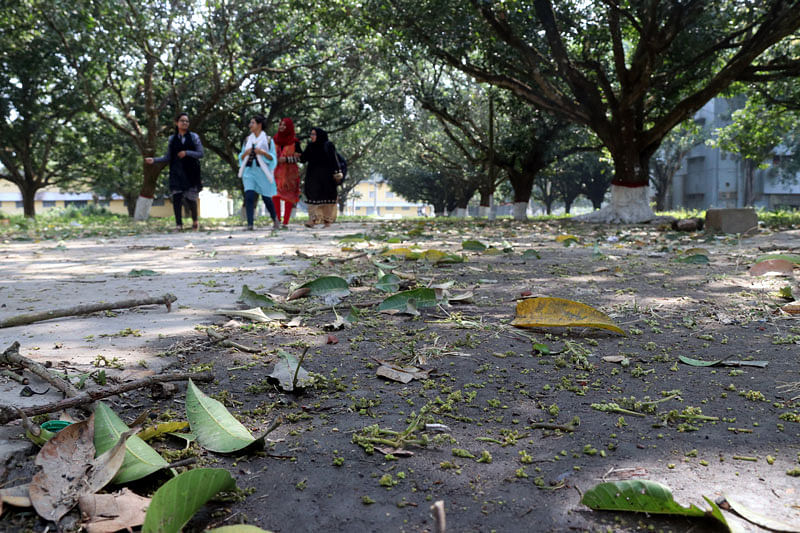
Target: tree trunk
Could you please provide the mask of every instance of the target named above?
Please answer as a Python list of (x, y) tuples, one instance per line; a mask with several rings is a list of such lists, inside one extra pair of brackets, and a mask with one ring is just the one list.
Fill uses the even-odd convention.
[(528, 202), (513, 202), (513, 220), (527, 220), (527, 215)]
[(744, 162), (745, 171), (744, 186), (744, 203), (745, 207), (752, 207), (755, 199), (754, 189), (755, 173), (755, 164), (752, 160), (746, 159)]
[(614, 161), (615, 174), (611, 184), (612, 197), (610, 203), (600, 210), (576, 217), (576, 221), (608, 223), (625, 223), (632, 224), (649, 222), (657, 217), (650, 206), (648, 194), (649, 174), (649, 160), (656, 149), (640, 152), (635, 147), (627, 149), (628, 143), (623, 143), (611, 148)]
[(573, 200), (569, 199), (570, 200), (566, 199), (564, 200), (565, 212), (566, 214), (570, 214), (571, 206), (573, 202)]
[(35, 195), (38, 189), (32, 182), (32, 178), (25, 176), (26, 183), (19, 187), (22, 196), (24, 216), (30, 218), (35, 218)]

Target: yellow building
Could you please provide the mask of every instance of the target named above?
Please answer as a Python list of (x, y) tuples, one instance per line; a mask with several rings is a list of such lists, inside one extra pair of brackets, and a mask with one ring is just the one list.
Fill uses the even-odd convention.
[(357, 184), (353, 190), (349, 193), (347, 203), (344, 210), (344, 215), (359, 216), (374, 216), (380, 218), (399, 218), (423, 216), (433, 216), (433, 207), (422, 203), (410, 202), (392, 192), (387, 183), (377, 180), (367, 180)]
[[(93, 192), (65, 192), (53, 187), (38, 190), (35, 196), (34, 207), (37, 215), (45, 212), (49, 209), (72, 207), (79, 208), (95, 203), (115, 214), (128, 215), (128, 210), (123, 198), (114, 194), (110, 199), (104, 198), (98, 198)], [(232, 212), (232, 204), (226, 192), (216, 193), (204, 189), (200, 194), (199, 211), (201, 217), (228, 217)], [(7, 215), (23, 215), (24, 211), (21, 193), (16, 186), (6, 180), (0, 180), (0, 213)], [(155, 199), (149, 215), (155, 217), (173, 217), (173, 209), (171, 201), (168, 197)]]

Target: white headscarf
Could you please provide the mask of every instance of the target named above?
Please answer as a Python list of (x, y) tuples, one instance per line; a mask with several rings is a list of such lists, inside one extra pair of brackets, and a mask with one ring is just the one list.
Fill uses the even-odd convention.
[(267, 162), (263, 156), (256, 156), (256, 161), (270, 183), (274, 183), (274, 175), (271, 166), (274, 168), (276, 162), (276, 158), (271, 139), (262, 131), (257, 138), (252, 132), (245, 141), (245, 155), (242, 159), (239, 170), (238, 175), (241, 179), (248, 159), (247, 154), (253, 147), (271, 154), (273, 158), (271, 162)]

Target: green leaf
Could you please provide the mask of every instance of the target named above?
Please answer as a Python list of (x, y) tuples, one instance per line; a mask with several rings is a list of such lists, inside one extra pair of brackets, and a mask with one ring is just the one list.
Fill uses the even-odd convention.
[[(125, 483), (139, 479), (164, 468), (168, 467), (168, 463), (151, 447), (138, 436), (134, 435), (127, 440), (125, 457), (122, 465), (113, 479), (111, 483), (120, 484)], [(112, 448), (117, 442), (122, 434), (130, 429), (111, 408), (102, 402), (97, 402), (95, 409), (94, 442), (97, 457)]]
[(541, 259), (539, 252), (534, 249), (526, 249), (521, 255), (525, 258), (535, 257), (537, 259)]
[(203, 505), (220, 491), (229, 491), (235, 488), (235, 482), (229, 472), (223, 469), (213, 468), (197, 468), (183, 473), (175, 477), (163, 485), (156, 491), (148, 508), (142, 529), (142, 533), (179, 533), (182, 528)]
[(345, 235), (339, 238), (338, 237), (338, 241), (343, 243), (352, 242), (360, 242), (369, 241), (365, 234), (361, 233), (356, 233), (358, 234), (353, 234)]
[(205, 395), (193, 382), (189, 380), (186, 396), (186, 411), (192, 432), (197, 436), (198, 443), (210, 451), (224, 453), (228, 453), (240, 450), (252, 444), (255, 440), (245, 426), (229, 413), (222, 403)]
[(462, 249), (472, 251), (482, 251), (487, 249), (487, 246), (481, 242), (476, 240), (467, 240), (462, 242)]
[(692, 504), (687, 508), (681, 506), (675, 502), (669, 488), (656, 482), (645, 480), (626, 480), (620, 481), (600, 483), (586, 492), (580, 502), (594, 510), (625, 511), (643, 512), (655, 514), (666, 514), (701, 517), (706, 516), (706, 512)]
[[(274, 367), (272, 373), (268, 376), (279, 381), (281, 389), (288, 392), (292, 392), (296, 388), (305, 388), (313, 383), (313, 379), (306, 370), (299, 365), (299, 361), (291, 354), (283, 350), (279, 350), (279, 358)], [(295, 383), (295, 374), (297, 378)]]
[(690, 264), (707, 264), (710, 262), (709, 258), (705, 255), (701, 254), (694, 254), (683, 257), (679, 257), (675, 259), (678, 262)]
[(380, 277), (376, 283), (374, 287), (384, 292), (396, 292), (399, 288), (401, 280), (397, 275), (391, 274), (387, 274)]
[(333, 295), (340, 297), (348, 296), (350, 293), (347, 281), (340, 277), (336, 276), (326, 276), (315, 279), (297, 287), (300, 288), (309, 288), (311, 296), (323, 297)]
[(793, 295), (792, 288), (790, 285), (789, 285), (782, 287), (778, 292), (779, 297), (780, 297), (787, 300), (792, 301), (795, 299)]
[(147, 277), (160, 275), (160, 273), (147, 269), (132, 269), (128, 274), (129, 277)]
[(275, 303), (271, 298), (257, 293), (251, 290), (247, 285), (243, 285), (239, 299), (241, 301), (247, 305), (253, 307), (269, 308), (274, 307)]
[(387, 298), (378, 306), (378, 311), (396, 310), (404, 312), (407, 308), (411, 299), (417, 308), (432, 307), (436, 306), (437, 302), (434, 290), (429, 288), (419, 288), (411, 290), (404, 291)]
[(764, 368), (768, 365), (768, 361), (758, 361), (752, 360), (744, 361), (723, 359), (712, 361), (707, 361), (695, 359), (684, 356), (679, 356), (679, 360), (684, 363), (692, 366), (699, 367), (722, 366), (729, 366), (733, 367), (746, 366)]
[(243, 524), (239, 524), (237, 525), (233, 525), (216, 528), (209, 530), (207, 530), (203, 533), (270, 533), (270, 532), (255, 526)]

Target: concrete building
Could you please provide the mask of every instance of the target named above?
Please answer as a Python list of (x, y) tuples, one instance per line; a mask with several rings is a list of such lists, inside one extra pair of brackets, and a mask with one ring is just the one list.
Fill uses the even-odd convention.
[[(682, 208), (695, 209), (744, 207), (745, 167), (738, 155), (702, 144), (693, 148), (683, 162), (681, 168), (674, 177), (667, 204), (674, 209)], [(785, 148), (778, 147), (775, 151), (774, 159), (768, 162), (770, 168), (756, 171), (754, 186), (755, 197), (754, 206), (771, 209), (782, 208), (800, 208), (800, 176), (792, 183), (781, 182), (776, 165), (780, 157), (786, 154)], [(695, 120), (701, 123), (709, 132), (729, 124), (731, 113), (744, 105), (743, 99), (732, 99), (716, 98), (706, 104), (695, 116)]]
[(425, 204), (410, 202), (392, 192), (387, 183), (375, 178), (359, 182), (348, 196), (348, 200), (343, 214), (353, 216), (374, 216), (380, 218), (399, 218), (423, 216), (433, 216), (433, 207)]

